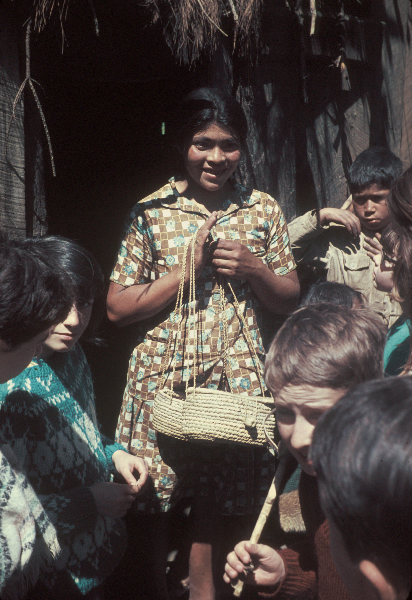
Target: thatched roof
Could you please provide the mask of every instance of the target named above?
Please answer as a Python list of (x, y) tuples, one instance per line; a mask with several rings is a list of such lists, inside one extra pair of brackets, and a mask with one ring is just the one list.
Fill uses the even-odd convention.
[(166, 40), (179, 61), (186, 64), (190, 64), (197, 60), (203, 52), (213, 53), (222, 37), (229, 38), (233, 49), (241, 55), (250, 55), (257, 47), (260, 32), (261, 14), (264, 0), (145, 0), (146, 7), (151, 11), (153, 22), (161, 21)]

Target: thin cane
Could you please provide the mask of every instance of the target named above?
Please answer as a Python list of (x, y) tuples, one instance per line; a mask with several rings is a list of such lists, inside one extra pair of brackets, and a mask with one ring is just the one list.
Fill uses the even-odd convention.
[[(276, 498), (275, 476), (274, 477), (256, 523), (250, 538), (250, 543), (257, 544), (260, 538), (264, 526), (267, 520), (273, 505)], [(275, 412), (275, 408), (266, 417), (264, 421), (264, 430), (266, 438), (269, 444), (277, 453), (278, 449), (277, 445), (271, 440), (266, 431), (266, 420)], [(233, 597), (238, 598), (241, 596), (243, 589), (244, 581), (238, 580), (237, 584), (233, 586), (234, 590)], [(253, 565), (248, 565), (245, 569), (246, 572), (252, 570), (253, 570)]]

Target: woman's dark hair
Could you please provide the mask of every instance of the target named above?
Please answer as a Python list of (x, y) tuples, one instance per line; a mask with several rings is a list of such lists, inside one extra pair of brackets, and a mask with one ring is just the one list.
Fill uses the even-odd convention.
[(97, 329), (104, 314), (105, 307), (104, 286), (104, 278), (100, 267), (93, 255), (76, 242), (60, 236), (46, 236), (37, 238), (29, 238), (23, 242), (28, 252), (32, 254), (45, 256), (45, 262), (54, 272), (60, 275), (66, 286), (70, 289), (75, 302), (79, 305), (85, 304), (93, 298), (94, 301), (92, 313), (89, 324), (81, 339), (94, 341)]
[(315, 428), (311, 450), (314, 468), (318, 478), (321, 502), (326, 514), (340, 531), (348, 554), (356, 564), (365, 559), (376, 563), (391, 580), (410, 584), (412, 558), (412, 377), (394, 377), (365, 383), (348, 392), (320, 418)]
[(381, 237), (380, 242), (385, 252), (391, 255), (397, 255), (399, 247), (399, 236), (390, 223), (382, 233)]
[(355, 306), (359, 308), (364, 306), (364, 299), (362, 294), (345, 284), (334, 282), (324, 281), (312, 285), (301, 303), (301, 307), (311, 305), (309, 304), (325, 303), (348, 307), (351, 308)]
[[(412, 315), (412, 167), (409, 167), (394, 183), (388, 198), (388, 205), (389, 211), (392, 221), (392, 227), (399, 241), (398, 242), (397, 254), (398, 264), (394, 274), (395, 291), (403, 305), (403, 310), (406, 315), (410, 319)], [(410, 371), (412, 367), (412, 345), (411, 351), (407, 362), (404, 369), (404, 373)]]
[(205, 129), (210, 125), (214, 123), (228, 130), (239, 139), (242, 146), (245, 144), (247, 133), (247, 121), (243, 110), (239, 102), (228, 93), (218, 88), (199, 88), (188, 94), (183, 100), (180, 107), (178, 115), (177, 134), (180, 147), (184, 149), (195, 134)]
[(400, 159), (386, 147), (374, 146), (365, 150), (359, 154), (349, 169), (348, 178), (348, 183), (351, 193), (355, 193), (374, 184), (378, 185), (383, 189), (390, 189), (394, 181), (401, 175), (403, 167)]
[(67, 315), (73, 301), (71, 291), (64, 286), (58, 273), (47, 265), (45, 252), (40, 252), (34, 256), (27, 252), (23, 242), (9, 239), (5, 233), (0, 231), (0, 339), (12, 350), (35, 337), (42, 332), (62, 321)]

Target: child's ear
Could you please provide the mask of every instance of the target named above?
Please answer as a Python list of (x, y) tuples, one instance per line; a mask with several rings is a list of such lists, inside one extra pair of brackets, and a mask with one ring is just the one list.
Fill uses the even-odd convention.
[(359, 568), (364, 577), (369, 580), (376, 592), (376, 598), (380, 600), (405, 600), (409, 594), (404, 595), (399, 593), (387, 579), (378, 566), (368, 560), (362, 560), (359, 565)]

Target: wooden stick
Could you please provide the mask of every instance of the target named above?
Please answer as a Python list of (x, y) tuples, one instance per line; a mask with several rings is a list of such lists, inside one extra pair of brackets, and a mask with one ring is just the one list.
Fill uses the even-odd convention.
[[(250, 542), (254, 544), (258, 543), (261, 533), (269, 515), (276, 497), (275, 479), (273, 479), (272, 483), (260, 513), (257, 521), (250, 538)], [(243, 589), (244, 581), (238, 580), (237, 584), (234, 587), (233, 597), (238, 598), (241, 596)]]

